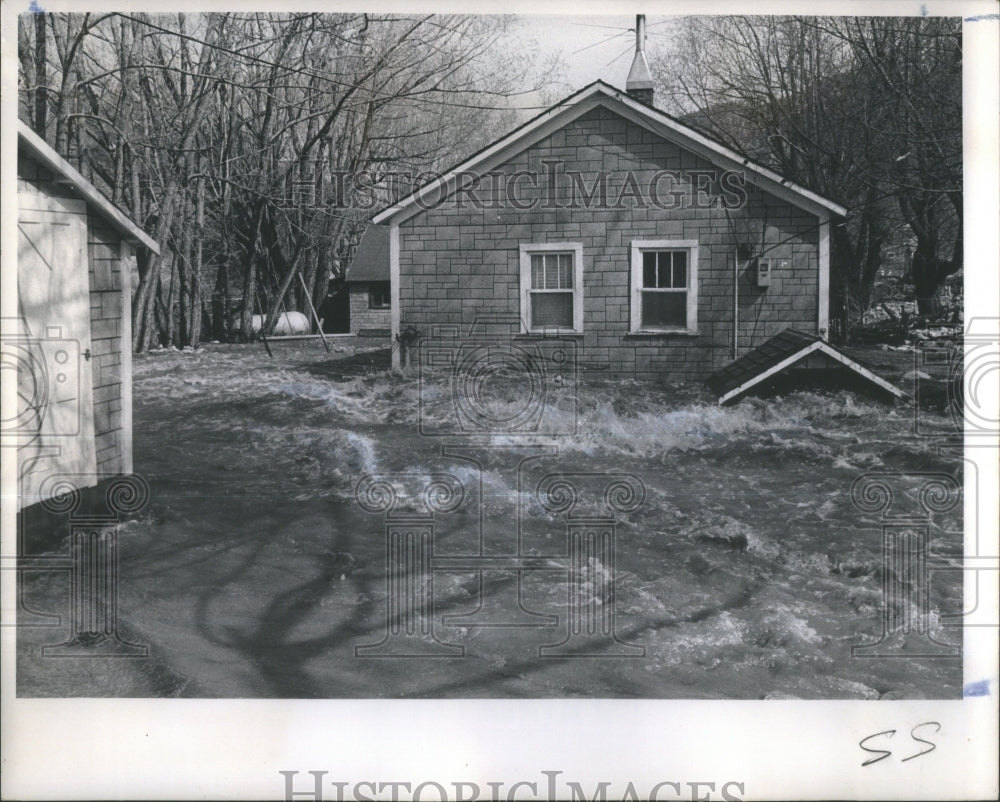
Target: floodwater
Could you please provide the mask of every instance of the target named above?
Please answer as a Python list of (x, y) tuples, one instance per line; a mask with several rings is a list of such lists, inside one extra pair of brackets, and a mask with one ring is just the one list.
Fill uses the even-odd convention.
[[(883, 551), (884, 516), (916, 515), (932, 559), (961, 555), (961, 504), (926, 504), (928, 482), (961, 483), (961, 461), (937, 447), (951, 421), (927, 411), (918, 436), (912, 406), (892, 407), (850, 394), (803, 392), (719, 409), (701, 386), (661, 386), (566, 376), (544, 399), (541, 416), (521, 425), (531, 431), (476, 436), (454, 402), (450, 383), (388, 373), (388, 353), (336, 340), (331, 355), (317, 342), (275, 343), (273, 360), (258, 346), (209, 346), (196, 353), (168, 352), (135, 358), (135, 469), (152, 488), (149, 506), (119, 529), (119, 632), (124, 639), (150, 646), (148, 659), (83, 660), (39, 658), (40, 644), (59, 642), (66, 629), (24, 629), (19, 639), (18, 692), (27, 696), (702, 698), (958, 698), (961, 694), (960, 628), (947, 626), (962, 607), (961, 571), (931, 572), (926, 602), (915, 592), (912, 563), (886, 562)], [(496, 380), (472, 400), (513, 421), (527, 408), (533, 388)], [(38, 574), (24, 579), (25, 598), (33, 609), (51, 609), (67, 597), (67, 576)], [(880, 508), (877, 488), (852, 499), (852, 485), (870, 473), (892, 492), (892, 508)], [(905, 619), (909, 633), (890, 632), (882, 647), (851, 654)], [(408, 517), (389, 526), (416, 538), (387, 541), (387, 514)], [(884, 604), (883, 578), (911, 589)], [(367, 476), (382, 482), (358, 503), (358, 482)]]

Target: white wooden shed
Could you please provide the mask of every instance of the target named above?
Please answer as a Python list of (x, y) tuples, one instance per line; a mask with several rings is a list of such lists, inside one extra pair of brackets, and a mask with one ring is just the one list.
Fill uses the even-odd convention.
[(132, 473), (132, 442), (131, 275), (136, 247), (160, 253), (156, 243), (26, 125), (19, 122), (17, 176), (18, 222), (17, 266), (18, 312), (16, 320), (3, 320), (4, 367), (17, 369), (18, 399), (17, 415), (4, 417), (4, 446), (15, 441), (18, 449), (18, 510), (58, 493), (55, 477), (66, 476), (77, 488), (91, 487), (107, 477)]

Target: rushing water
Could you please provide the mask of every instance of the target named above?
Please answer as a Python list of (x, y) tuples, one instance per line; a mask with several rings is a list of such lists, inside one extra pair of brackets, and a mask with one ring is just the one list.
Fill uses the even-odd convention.
[[(151, 483), (151, 506), (121, 530), (120, 615), (124, 632), (151, 646), (151, 661), (122, 661), (110, 671), (33, 660), (28, 651), (40, 636), (23, 637), (19, 687), (28, 694), (326, 697), (435, 697), (864, 698), (959, 697), (961, 660), (913, 656), (901, 660), (852, 657), (851, 646), (877, 640), (883, 624), (882, 511), (860, 509), (851, 496), (853, 482), (868, 472), (889, 477), (897, 503), (919, 511), (919, 493), (929, 474), (961, 475), (959, 459), (941, 455), (934, 439), (913, 434), (913, 412), (844, 394), (801, 393), (719, 409), (699, 386), (665, 387), (587, 378), (553, 392), (535, 433), (469, 438), (457, 421), (449, 384), (388, 374), (385, 352), (325, 354), (318, 344), (278, 345), (272, 361), (258, 347), (214, 346), (195, 353), (138, 357), (135, 381), (135, 469)], [(356, 503), (355, 485), (368, 474), (393, 474), (399, 487), (448, 474), (464, 487), (461, 505), (435, 515), (433, 621), (412, 620), (435, 633), (414, 646), (460, 656), (384, 659), (356, 656), (355, 648), (380, 642), (387, 624), (385, 517)], [(641, 481), (641, 502), (614, 514), (615, 549), (585, 553), (585, 582), (568, 587), (567, 516), (537, 491), (545, 476), (576, 474), (578, 517), (608, 515), (601, 483), (626, 474)], [(604, 627), (612, 604), (618, 641), (599, 657), (538, 650), (566, 638), (569, 598), (578, 599)], [(940, 623), (961, 609), (960, 571), (933, 576), (929, 608), (908, 611), (940, 641), (960, 645), (960, 630)], [(932, 555), (961, 553), (960, 505), (927, 518)], [(470, 555), (506, 557), (517, 552), (529, 571), (478, 570)], [(513, 384), (496, 393), (495, 410), (517, 414), (525, 392)], [(63, 579), (36, 577), (27, 588), (36, 599), (57, 598)], [(455, 450), (474, 444), (479, 465)], [(418, 497), (402, 512), (427, 512)]]

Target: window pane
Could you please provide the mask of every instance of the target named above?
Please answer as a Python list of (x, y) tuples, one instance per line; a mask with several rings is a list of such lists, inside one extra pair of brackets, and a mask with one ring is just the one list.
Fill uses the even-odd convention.
[(643, 261), (643, 287), (653, 288), (657, 286), (656, 281), (656, 269), (657, 253), (652, 251), (647, 251), (642, 253)]
[(547, 254), (546, 258), (546, 278), (545, 289), (572, 289), (572, 256), (568, 254)]
[(531, 258), (531, 289), (574, 289), (574, 255), (570, 253), (532, 253)]
[(686, 317), (687, 293), (681, 292), (642, 292), (642, 324), (643, 328), (668, 327), (686, 327), (687, 323)]
[(686, 254), (682, 253), (676, 253), (673, 268), (673, 281), (672, 286), (675, 288), (687, 288), (686, 267)]
[(544, 259), (542, 254), (531, 254), (531, 265), (532, 277), (531, 284), (533, 288), (540, 288), (544, 287), (544, 275), (543, 277)]
[(573, 258), (572, 254), (559, 254), (559, 287), (563, 289), (573, 289)]
[(538, 286), (539, 289), (545, 289), (549, 288), (551, 282), (552, 266), (552, 254), (544, 254), (542, 257), (544, 268), (543, 278), (541, 282)]
[(658, 257), (657, 282), (656, 286), (660, 288), (669, 288), (672, 286), (671, 281), (671, 252), (659, 252)]
[(683, 288), (687, 286), (687, 257), (688, 255), (686, 251), (676, 251), (673, 255), (673, 288)]
[(573, 328), (573, 292), (566, 293), (532, 293), (531, 302), (531, 328), (561, 327)]

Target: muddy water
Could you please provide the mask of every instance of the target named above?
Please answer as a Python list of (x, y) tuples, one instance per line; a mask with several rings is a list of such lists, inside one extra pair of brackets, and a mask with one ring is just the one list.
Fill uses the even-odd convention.
[[(882, 511), (858, 509), (850, 490), (861, 474), (886, 474), (899, 510), (920, 511), (920, 493), (929, 473), (959, 476), (957, 459), (939, 455), (935, 439), (913, 435), (912, 409), (892, 409), (848, 394), (797, 393), (783, 399), (718, 409), (702, 389), (585, 380), (551, 395), (544, 420), (530, 437), (506, 434), (470, 439), (456, 422), (446, 386), (387, 374), (385, 352), (325, 354), (318, 344), (278, 345), (273, 361), (257, 348), (216, 346), (195, 354), (152, 355), (136, 361), (135, 468), (151, 483), (149, 509), (121, 530), (120, 617), (130, 637), (151, 645), (151, 663), (103, 672), (34, 660), (32, 636), (24, 639), (19, 672), (21, 692), (33, 695), (170, 695), (224, 697), (370, 697), (951, 698), (961, 696), (961, 660), (923, 657), (919, 644), (891, 645), (905, 660), (852, 657), (851, 647), (877, 641), (883, 625)], [(355, 650), (384, 640), (387, 625), (385, 514), (363, 510), (354, 497), (358, 480), (367, 474), (394, 474), (402, 514), (428, 511), (403, 485), (450, 474), (463, 484), (461, 504), (434, 516), (433, 612), (408, 619), (419, 637), (386, 649), (409, 657), (358, 657)], [(546, 476), (574, 474), (577, 501), (570, 517), (603, 519), (596, 527), (613, 534), (614, 547), (582, 552), (583, 581), (571, 585), (568, 515), (537, 489)], [(960, 630), (942, 625), (942, 616), (958, 612), (962, 589), (958, 571), (933, 576), (929, 608), (908, 611), (942, 643), (960, 644)], [(927, 518), (932, 554), (961, 553), (960, 505)], [(615, 476), (637, 477), (642, 498), (609, 513), (604, 489)], [(585, 608), (596, 631), (613, 624), (616, 639), (564, 643), (576, 610)], [(65, 591), (58, 577), (35, 577), (27, 588), (39, 604)], [(497, 395), (498, 407), (520, 403), (517, 390)], [(929, 418), (927, 426), (946, 430), (948, 421)]]

